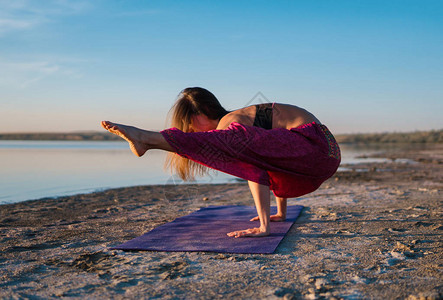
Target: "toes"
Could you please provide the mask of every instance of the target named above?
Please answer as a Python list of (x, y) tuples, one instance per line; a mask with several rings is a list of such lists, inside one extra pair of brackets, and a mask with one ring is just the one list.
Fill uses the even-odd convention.
[(106, 130), (113, 131), (118, 131), (119, 129), (119, 127), (115, 124), (109, 121), (102, 121), (101, 123), (102, 127), (106, 129)]
[(109, 130), (111, 126), (112, 123), (108, 121), (102, 121), (101, 123), (102, 127), (106, 129), (107, 130)]

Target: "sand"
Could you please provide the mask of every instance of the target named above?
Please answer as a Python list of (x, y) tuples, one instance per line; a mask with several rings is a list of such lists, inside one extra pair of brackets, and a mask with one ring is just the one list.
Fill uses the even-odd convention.
[(32, 201), (0, 206), (0, 298), (7, 298), (117, 298), (207, 299), (211, 298), (321, 299), (441, 299), (443, 295), (443, 220), (442, 216), (443, 164), (443, 145), (436, 145), (415, 149), (387, 152), (377, 156), (390, 158), (387, 162), (348, 166), (349, 171), (338, 173), (313, 193), (297, 199), (290, 199), (289, 203), (307, 206), (273, 255), (247, 255), (200, 252), (132, 252), (114, 251), (107, 248), (138, 236), (158, 226), (203, 207), (211, 205), (254, 205), (246, 182), (215, 185), (161, 185), (114, 189), (96, 193)]

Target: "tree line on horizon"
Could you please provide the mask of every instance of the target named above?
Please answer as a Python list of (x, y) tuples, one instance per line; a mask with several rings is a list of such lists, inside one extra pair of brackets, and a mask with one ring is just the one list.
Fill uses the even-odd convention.
[(438, 130), (407, 132), (375, 133), (355, 134), (347, 134), (337, 135), (336, 138), (337, 142), (342, 144), (351, 143), (355, 144), (384, 143), (443, 143), (443, 129)]
[(44, 141), (42, 140), (51, 141), (121, 141), (121, 138), (113, 134), (106, 132), (90, 132), (86, 133), (82, 132), (72, 133), (8, 133), (0, 134), (0, 140), (31, 140)]
[[(335, 135), (337, 142), (342, 144), (353, 143), (365, 144), (374, 143), (443, 143), (443, 129), (438, 130), (408, 132), (403, 133), (399, 132), (383, 133), (369, 133), (343, 134)], [(0, 140), (12, 140), (63, 141), (121, 141), (121, 138), (108, 132), (79, 132), (77, 133), (6, 133), (0, 134)]]

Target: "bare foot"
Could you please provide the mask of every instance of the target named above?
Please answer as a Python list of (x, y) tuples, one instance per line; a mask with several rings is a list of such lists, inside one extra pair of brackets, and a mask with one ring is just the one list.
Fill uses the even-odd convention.
[(107, 121), (102, 121), (101, 124), (102, 127), (112, 133), (115, 134), (124, 139), (128, 142), (131, 150), (136, 156), (141, 157), (149, 149), (148, 145), (140, 141), (142, 136), (143, 132), (142, 130), (135, 127), (122, 125), (123, 124), (118, 124)]
[(252, 228), (244, 230), (236, 231), (228, 233), (226, 234), (230, 237), (234, 237), (236, 238), (243, 237), (262, 237), (267, 236), (270, 234), (270, 230), (263, 230), (260, 228)]
[[(270, 217), (270, 221), (273, 222), (281, 222), (285, 221), (286, 217), (281, 215), (275, 214), (277, 215), (271, 215)], [(259, 217), (257, 216), (251, 219), (249, 220), (252, 221), (259, 221)]]

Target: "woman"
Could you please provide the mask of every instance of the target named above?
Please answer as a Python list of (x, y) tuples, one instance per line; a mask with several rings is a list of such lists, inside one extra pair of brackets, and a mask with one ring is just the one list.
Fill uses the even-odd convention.
[[(269, 103), (249, 106), (229, 112), (224, 109), (212, 93), (202, 88), (187, 88), (182, 91), (172, 109), (172, 127), (159, 132), (148, 131), (103, 120), (101, 125), (107, 130), (125, 139), (135, 155), (142, 156), (148, 149), (161, 149), (171, 152), (168, 157), (168, 163), (185, 180), (193, 179), (196, 174), (204, 174), (207, 166), (247, 180), (259, 215), (250, 221), (260, 220), (260, 227), (226, 233), (231, 237), (241, 237), (250, 236), (257, 237), (270, 235), (270, 221), (284, 221), (286, 216), (287, 198), (300, 196), (314, 191), (327, 179), (335, 173), (340, 162), (340, 150), (334, 138), (327, 128), (311, 113), (296, 106), (278, 103)], [(270, 216), (270, 189), (275, 194), (277, 205), (277, 214)]]

